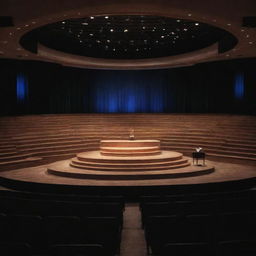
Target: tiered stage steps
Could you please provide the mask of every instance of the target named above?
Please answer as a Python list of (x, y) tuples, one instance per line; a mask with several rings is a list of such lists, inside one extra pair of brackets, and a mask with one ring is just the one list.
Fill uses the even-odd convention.
[(187, 158), (184, 158), (182, 154), (177, 152), (169, 151), (164, 151), (151, 156), (145, 155), (142, 156), (138, 155), (128, 157), (124, 156), (103, 155), (98, 151), (90, 151), (84, 153), (78, 154), (76, 158), (73, 158), (70, 164), (71, 166), (84, 169), (93, 170), (100, 170), (123, 171), (136, 171), (143, 170), (141, 171), (152, 170), (165, 170), (185, 167), (190, 165)]
[[(32, 164), (35, 165), (62, 159), (67, 159), (73, 157), (80, 152), (98, 150), (100, 140), (109, 139), (129, 139), (129, 129), (134, 129), (135, 139), (155, 139), (161, 141), (161, 148), (165, 150), (178, 151), (189, 156), (195, 147), (202, 147), (208, 156), (213, 156), (252, 161), (256, 160), (256, 116), (247, 116), (216, 114), (77, 114), (71, 115), (61, 114), (59, 115), (44, 115), (5, 117), (0, 117), (0, 168), (4, 169), (27, 166)], [(105, 150), (107, 153), (108, 149), (106, 146)]]
[(160, 151), (160, 140), (102, 140), (100, 143), (100, 149), (97, 151), (90, 151), (81, 153), (71, 160), (68, 167), (65, 161), (54, 164), (47, 168), (47, 173), (60, 176), (76, 178), (95, 179), (109, 179), (113, 180), (118, 179), (145, 179), (164, 178), (172, 176), (174, 177), (199, 175), (203, 173), (208, 173), (213, 171), (214, 167), (192, 168), (185, 168), (191, 165), (187, 158), (184, 158), (182, 153), (170, 151)]

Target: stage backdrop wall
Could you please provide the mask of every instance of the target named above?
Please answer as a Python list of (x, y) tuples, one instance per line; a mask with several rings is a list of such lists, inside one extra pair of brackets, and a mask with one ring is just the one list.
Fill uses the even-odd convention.
[(256, 114), (256, 78), (255, 71), (256, 59), (240, 60), (202, 64), (189, 67), (172, 69), (131, 71), (105, 70), (76, 69), (48, 63), (25, 61), (0, 60), (0, 103), (1, 115), (50, 113), (109, 113), (138, 112), (153, 113), (157, 112), (170, 113), (176, 112), (181, 113), (227, 113)]

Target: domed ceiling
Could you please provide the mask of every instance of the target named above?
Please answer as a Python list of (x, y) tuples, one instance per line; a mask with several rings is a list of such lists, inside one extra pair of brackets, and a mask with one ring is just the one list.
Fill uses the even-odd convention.
[(177, 19), (165, 17), (148, 15), (104, 15), (100, 16), (91, 16), (83, 18), (79, 18), (69, 19), (47, 25), (34, 30), (23, 36), (21, 43), (25, 48), (30, 49), (27, 45), (31, 45), (31, 39), (49, 48), (63, 52), (78, 55), (89, 57), (111, 59), (142, 59), (163, 57), (176, 55), (198, 50), (207, 47), (228, 37), (230, 38), (230, 45), (228, 45), (228, 49), (233, 47), (237, 42), (236, 38), (226, 31), (208, 24), (186, 19)]

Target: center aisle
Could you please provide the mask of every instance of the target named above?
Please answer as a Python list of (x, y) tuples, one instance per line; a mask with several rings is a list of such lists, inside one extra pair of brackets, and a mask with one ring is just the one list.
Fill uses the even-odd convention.
[(141, 214), (138, 203), (126, 203), (125, 208), (123, 223), (123, 227), (121, 245), (120, 256), (145, 256), (147, 255), (146, 248), (146, 243), (144, 234), (144, 230), (142, 229), (141, 222)]

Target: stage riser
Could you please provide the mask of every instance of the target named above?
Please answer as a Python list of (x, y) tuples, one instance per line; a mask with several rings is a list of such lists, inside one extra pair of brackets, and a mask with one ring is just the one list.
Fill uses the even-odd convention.
[(70, 162), (70, 166), (82, 169), (99, 171), (97, 170), (104, 171), (108, 170), (113, 171), (125, 171), (129, 172), (134, 171), (138, 171), (157, 170), (167, 170), (181, 168), (191, 165), (188, 162), (175, 165), (165, 166), (148, 166), (140, 167), (136, 166), (120, 167), (113, 167), (107, 166), (103, 167), (99, 166), (99, 167), (94, 166), (82, 165), (76, 164), (72, 162), (71, 164)]
[(157, 159), (135, 159), (129, 158), (125, 159), (123, 158), (120, 160), (115, 158), (105, 159), (107, 158), (101, 159), (97, 158), (97, 159), (83, 157), (79, 154), (78, 153), (77, 160), (83, 162), (88, 162), (93, 164), (96, 163), (104, 163), (108, 164), (115, 163), (121, 163), (134, 164), (138, 163), (141, 164), (146, 163), (144, 164), (160, 162), (166, 161), (165, 162), (170, 161), (168, 162), (175, 161), (182, 159), (182, 155), (175, 157), (169, 157), (171, 158), (165, 157)]
[(107, 152), (101, 151), (101, 154), (105, 156), (122, 156), (126, 157), (133, 156), (139, 156), (137, 155), (144, 156), (148, 156), (157, 155), (161, 154), (161, 152), (159, 149), (158, 151), (146, 152)]
[(167, 162), (163, 161), (153, 162), (154, 161), (141, 163), (136, 162), (130, 163), (132, 162), (126, 161), (125, 163), (121, 161), (118, 163), (108, 162), (110, 163), (104, 162), (86, 162), (78, 161), (75, 157), (73, 160), (72, 158), (72, 163), (76, 165), (94, 167), (98, 168), (111, 167), (126, 167), (132, 169), (132, 168), (141, 167), (139, 168), (146, 167), (155, 167), (166, 166), (166, 167), (179, 164), (183, 164), (188, 162), (188, 160), (184, 158), (180, 160), (172, 161), (174, 160)]
[(117, 180), (146, 180), (165, 179), (174, 178), (191, 177), (205, 175), (214, 172), (214, 168), (210, 166), (206, 167), (200, 167), (196, 169), (187, 167), (179, 168), (171, 170), (157, 170), (151, 171), (153, 170), (135, 171), (131, 172), (119, 171), (107, 171), (81, 170), (74, 168), (68, 172), (64, 167), (64, 169), (60, 167), (59, 168), (57, 164), (55, 167), (49, 167), (46, 172), (50, 175), (65, 177), (81, 179), (102, 180), (108, 180), (112, 181)]

